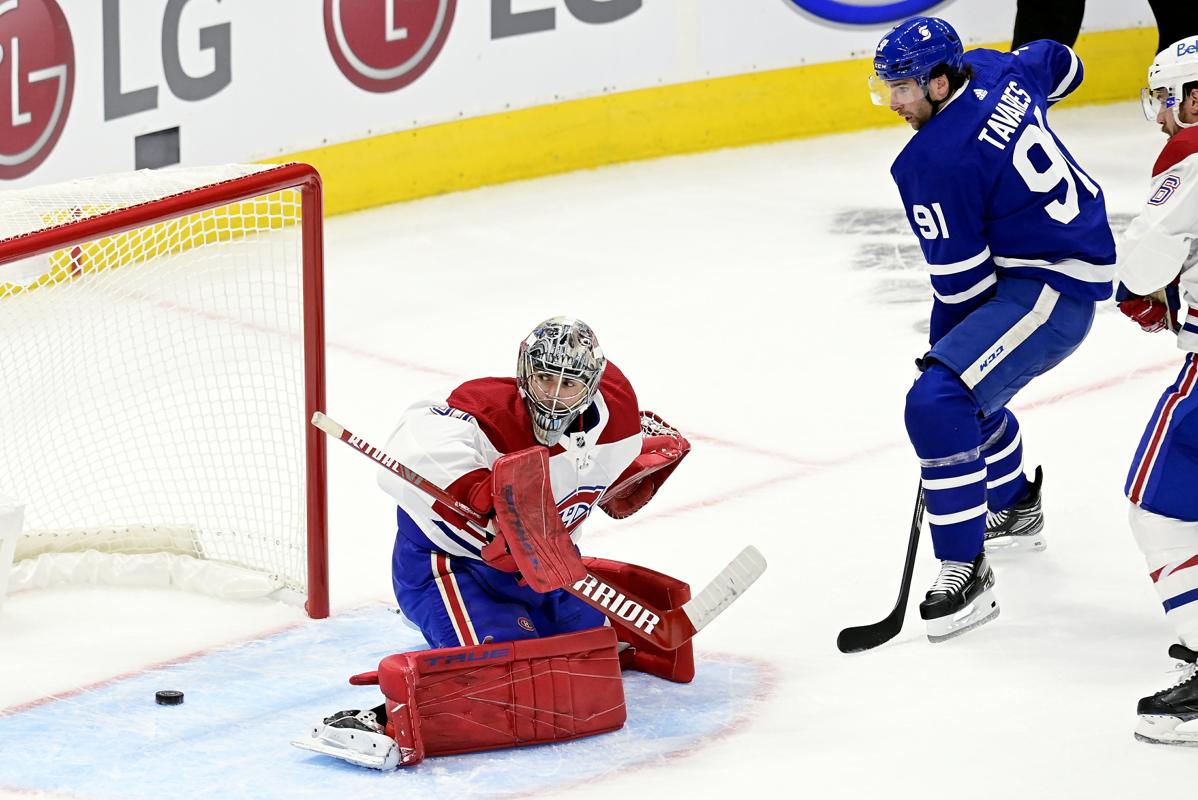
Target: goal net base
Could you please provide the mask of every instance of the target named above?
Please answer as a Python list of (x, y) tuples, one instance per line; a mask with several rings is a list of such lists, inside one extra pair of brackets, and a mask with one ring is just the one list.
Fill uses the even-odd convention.
[(295, 603), (303, 603), (303, 595), (287, 589), (283, 582), (262, 573), (237, 566), (174, 553), (122, 554), (87, 550), (73, 553), (49, 553), (13, 564), (8, 590), (10, 594), (32, 589), (41, 589), (67, 585), (91, 585), (154, 588), (175, 588), (220, 598), (240, 600), (269, 597)]

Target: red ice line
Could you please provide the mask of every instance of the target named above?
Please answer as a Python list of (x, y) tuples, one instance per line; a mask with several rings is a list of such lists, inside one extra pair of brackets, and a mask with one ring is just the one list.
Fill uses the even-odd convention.
[(301, 627), (305, 622), (297, 622), (283, 625), (265, 632), (254, 633), (237, 639), (132, 670), (63, 692), (46, 696), (17, 705), (0, 709), (0, 719), (32, 709), (52, 701), (63, 700), (100, 689), (131, 677), (167, 667), (186, 663), (207, 655), (216, 650), (220, 650), (274, 636)]

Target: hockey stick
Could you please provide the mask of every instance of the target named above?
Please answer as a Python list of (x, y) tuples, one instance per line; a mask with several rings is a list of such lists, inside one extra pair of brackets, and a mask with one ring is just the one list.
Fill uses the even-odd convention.
[(1165, 296), (1167, 311), (1166, 320), (1171, 332), (1178, 333), (1184, 323), (1184, 316), (1181, 312), (1181, 301), (1178, 283), (1174, 282), (1168, 285), (1162, 290)]
[[(666, 650), (674, 650), (682, 646), (726, 609), (765, 571), (766, 562), (756, 547), (748, 546), (728, 564), (711, 583), (679, 609), (659, 609), (590, 573), (575, 584), (563, 587), (566, 591), (601, 612), (612, 621), (647, 639)], [(487, 518), (365, 440), (355, 435), (318, 410), (310, 422), (327, 434), (348, 444), (397, 476), (463, 516), (475, 531), (488, 539), (493, 536), (486, 528)]]
[(921, 532), (925, 508), (921, 481), (917, 494), (898, 599), (894, 607), (888, 616), (879, 622), (867, 625), (847, 628), (841, 631), (837, 638), (837, 648), (844, 653), (859, 652), (876, 647), (888, 641), (898, 634), (903, 626), (908, 598), (912, 580), (917, 549)]

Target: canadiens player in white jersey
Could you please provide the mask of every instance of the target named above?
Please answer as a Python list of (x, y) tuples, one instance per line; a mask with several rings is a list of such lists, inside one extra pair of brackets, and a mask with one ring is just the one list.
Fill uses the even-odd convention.
[[(1172, 329), (1185, 356), (1178, 376), (1159, 398), (1138, 446), (1125, 484), (1131, 529), (1145, 557), (1151, 579), (1179, 641), (1168, 649), (1183, 671), (1176, 685), (1139, 701), (1136, 737), (1144, 741), (1198, 746), (1198, 472), (1198, 300), (1198, 189), (1198, 37), (1191, 35), (1159, 53), (1150, 68), (1144, 98), (1145, 115), (1158, 124), (1169, 139), (1153, 167), (1151, 191), (1145, 207), (1129, 227), (1118, 256), (1119, 308), (1149, 332)], [(1178, 319), (1181, 302), (1189, 311)]]
[(1080, 166), (1048, 125), (1049, 109), (1079, 86), (1085, 70), (1073, 50), (1057, 42), (1037, 41), (1008, 54), (982, 48), (966, 52), (956, 31), (943, 18), (913, 17), (888, 32), (877, 46), (871, 85), (875, 103), (886, 104), (916, 131), (890, 168), (929, 271), (932, 291), (928, 351), (917, 361), (921, 373), (906, 396), (905, 418), (908, 435), (918, 457), (933, 548), (942, 569), (919, 607), (931, 641), (942, 641), (996, 618), (999, 609), (986, 553), (1002, 547), (1033, 552), (1044, 548), (1040, 468), (1032, 481), (1024, 476), (1021, 426), (1007, 405), (1024, 386), (1068, 357), (1090, 331), (1096, 302), (1110, 297), (1116, 253), (1100, 187)]
[[(625, 518), (647, 504), (690, 448), (685, 439), (654, 414), (640, 411), (632, 384), (605, 356), (593, 331), (580, 320), (556, 316), (539, 324), (520, 344), (515, 378), (484, 378), (465, 382), (447, 395), (423, 400), (406, 409), (383, 451), (492, 522), (485, 530), (384, 468), (379, 473), (379, 485), (396, 500), (398, 528), (392, 560), (393, 589), (404, 617), (420, 629), (432, 650), (409, 655), (398, 669), (390, 656), (366, 682), (378, 682), (388, 702), (368, 711), (342, 711), (323, 720), (297, 745), (362, 765), (383, 769), (416, 762), (426, 754), (451, 753), (566, 739), (614, 729), (623, 723), (623, 701), (618, 680), (594, 685), (579, 683), (584, 662), (636, 669), (684, 683), (693, 677), (693, 652), (689, 645), (667, 653), (641, 641), (617, 651), (616, 637), (603, 614), (551, 582), (518, 572), (511, 537), (494, 519), (496, 499), (507, 502), (493, 480), (507, 460), (547, 449), (547, 473), (528, 477), (558, 532), (565, 559), (576, 558), (580, 527), (596, 506), (614, 518)], [(438, 702), (439, 714), (415, 722), (415, 686), (448, 663), (491, 661), (499, 653), (531, 674), (558, 672), (554, 689), (520, 700), (519, 670), (508, 666), (494, 684), (506, 700), (478, 698), (440, 673), (418, 703), (424, 708)], [(670, 605), (690, 597), (685, 584), (647, 569), (611, 561), (587, 559), (590, 573), (617, 577), (624, 590)], [(522, 718), (547, 714), (557, 722), (539, 734)], [(581, 709), (603, 706), (603, 714)], [(488, 714), (497, 716), (487, 724), (479, 722)]]

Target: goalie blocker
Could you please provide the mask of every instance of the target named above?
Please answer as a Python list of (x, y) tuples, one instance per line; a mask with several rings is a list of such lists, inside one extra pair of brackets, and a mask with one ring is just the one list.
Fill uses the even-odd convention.
[[(538, 446), (502, 456), (493, 463), (491, 474), (491, 492), (484, 509), (495, 515), (498, 534), (482, 551), (483, 559), (491, 566), (506, 571), (519, 571), (535, 591), (546, 592), (580, 582), (587, 577), (578, 552), (561, 522), (551, 488), (548, 450)], [(690, 444), (679, 432), (653, 412), (641, 411), (642, 451), (604, 493), (597, 506), (616, 520), (626, 518), (645, 506), (690, 450)]]
[[(384, 657), (377, 670), (351, 677), (352, 685), (379, 685), (386, 702), (372, 712), (342, 712), (313, 728), (312, 735), (293, 744), (363, 766), (384, 769), (416, 764), (427, 756), (446, 755), (569, 740), (618, 730), (627, 718), (620, 670), (633, 669), (677, 682), (689, 682), (695, 676), (692, 643), (668, 652), (627, 631), (604, 627), (543, 638), (411, 652)], [(585, 559), (592, 574), (619, 581), (664, 607), (677, 607), (691, 598), (688, 584), (644, 567), (601, 559)]]

